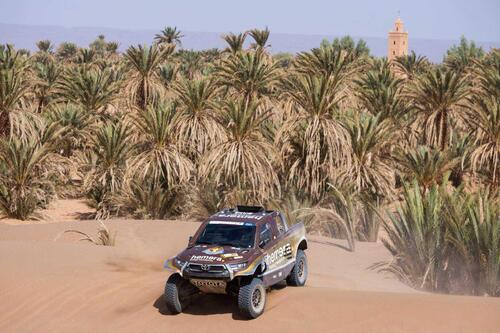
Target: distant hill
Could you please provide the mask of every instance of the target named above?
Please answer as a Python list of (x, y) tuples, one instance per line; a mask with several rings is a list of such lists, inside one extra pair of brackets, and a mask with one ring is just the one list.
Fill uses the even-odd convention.
[[(68, 28), (55, 26), (45, 26), (4, 24), (0, 23), (0, 44), (7, 43), (12, 43), (18, 48), (24, 48), (36, 51), (36, 42), (43, 39), (48, 39), (57, 44), (64, 41), (70, 41), (82, 46), (87, 46), (100, 34), (105, 34), (107, 41), (115, 41), (119, 43), (121, 51), (125, 50), (129, 45), (151, 43), (155, 34), (161, 30), (130, 30), (109, 28), (85, 27)], [(317, 47), (324, 38), (330, 40), (343, 35), (307, 35), (276, 33), (271, 32), (270, 39), (272, 53), (281, 52), (289, 52), (294, 53)], [(458, 40), (442, 40), (413, 38), (410, 34), (409, 39), (410, 49), (419, 54), (427, 56), (432, 62), (440, 62), (447, 49), (458, 42)], [(221, 39), (222, 32), (198, 32), (182, 31), (185, 36), (182, 40), (183, 48), (199, 50), (213, 48), (226, 48), (225, 42)], [(354, 39), (363, 38), (367, 43), (373, 55), (380, 56), (386, 56), (387, 42), (386, 38), (376, 37), (353, 36)], [(483, 47), (487, 52), (491, 48), (500, 48), (500, 41), (484, 42), (476, 41), (477, 45)]]

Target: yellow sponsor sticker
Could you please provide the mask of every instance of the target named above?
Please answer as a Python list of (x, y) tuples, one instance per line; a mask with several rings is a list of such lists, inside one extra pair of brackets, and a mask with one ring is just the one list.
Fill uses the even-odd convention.
[(236, 253), (229, 253), (225, 254), (222, 254), (221, 257), (224, 258), (233, 258), (238, 256), (238, 254)]

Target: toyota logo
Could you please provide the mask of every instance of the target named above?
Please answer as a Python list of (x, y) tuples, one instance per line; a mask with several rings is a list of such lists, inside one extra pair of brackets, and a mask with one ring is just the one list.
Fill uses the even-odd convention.
[(201, 270), (206, 271), (208, 271), (209, 267), (210, 266), (206, 264), (202, 264), (201, 266)]

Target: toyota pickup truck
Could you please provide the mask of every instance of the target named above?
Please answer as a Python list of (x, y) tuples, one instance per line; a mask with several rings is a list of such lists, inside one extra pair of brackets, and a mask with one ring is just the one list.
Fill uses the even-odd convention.
[(190, 238), (186, 249), (165, 262), (165, 268), (172, 272), (165, 285), (164, 299), (170, 312), (174, 314), (182, 312), (192, 299), (193, 295), (200, 293), (219, 293), (232, 295), (238, 298), (238, 304), (241, 314), (248, 318), (255, 318), (263, 313), (266, 302), (266, 290), (275, 284), (285, 280), (289, 286), (303, 286), (306, 282), (308, 271), (306, 254), (307, 244), (304, 225), (299, 223), (289, 227), (282, 213), (266, 210), (262, 207), (248, 206), (238, 206), (234, 209), (226, 209), (215, 214), (202, 223), (195, 235)]

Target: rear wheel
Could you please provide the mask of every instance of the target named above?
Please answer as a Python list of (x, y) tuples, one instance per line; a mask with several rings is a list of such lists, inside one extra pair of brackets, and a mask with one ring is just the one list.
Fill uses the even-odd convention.
[(295, 264), (292, 270), (287, 278), (287, 284), (294, 286), (302, 286), (306, 283), (308, 273), (307, 260), (306, 256), (303, 250), (298, 250)]
[(183, 311), (189, 304), (190, 299), (192, 295), (196, 293), (196, 288), (187, 281), (181, 277), (179, 273), (175, 273), (170, 276), (167, 281), (165, 286), (164, 297), (165, 302), (168, 310), (173, 314), (177, 314)]
[(266, 290), (261, 279), (255, 278), (248, 284), (240, 287), (238, 294), (238, 304), (241, 314), (250, 319), (256, 318), (262, 314), (264, 310), (266, 301)]

